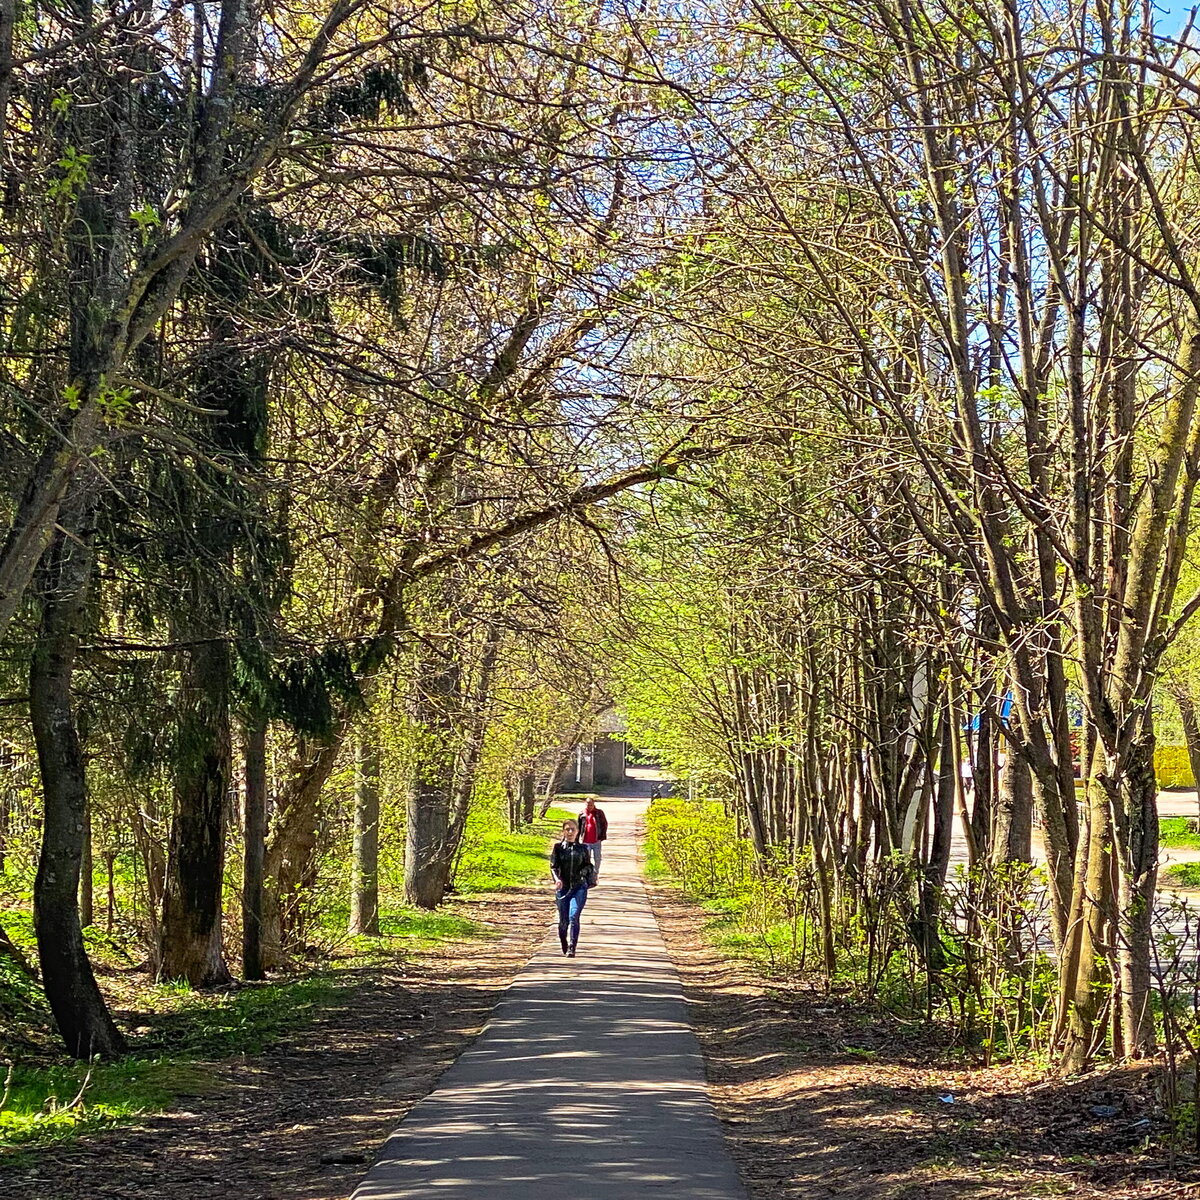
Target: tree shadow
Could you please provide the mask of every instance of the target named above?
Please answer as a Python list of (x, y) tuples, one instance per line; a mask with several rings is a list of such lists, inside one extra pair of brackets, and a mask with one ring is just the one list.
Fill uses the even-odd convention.
[(498, 901), (479, 900), (509, 935), (499, 941), (447, 944), (430, 948), (418, 956), (345, 971), (329, 982), (297, 980), (279, 987), (278, 1003), (294, 1003), (287, 1029), (265, 1031), (269, 1046), (255, 1049), (265, 1030), (254, 1028), (253, 1005), (236, 993), (198, 1029), (196, 1011), (147, 1017), (136, 1049), (151, 1056), (181, 1054), (204, 1070), (195, 1086), (178, 1089), (171, 1109), (65, 1143), (0, 1156), (0, 1200), (124, 1200), (137, 1195), (176, 1200), (341, 1200), (351, 1191), (380, 1144), (473, 1039), (547, 924), (544, 894), (525, 888)]
[(733, 1151), (753, 1200), (835, 1196), (851, 1200), (896, 1200), (921, 1197), (1140, 1196), (1195, 1196), (1200, 1163), (1183, 1157), (1169, 1180), (1165, 1151), (1146, 1152), (1147, 1140), (1165, 1136), (1169, 1125), (1157, 1099), (1154, 1072), (1150, 1067), (1114, 1068), (1078, 1080), (1036, 1080), (1032, 1072), (1012, 1066), (983, 1069), (954, 1053), (945, 1029), (888, 1018), (803, 982), (768, 984), (746, 963), (726, 959), (705, 943), (701, 933), (708, 916), (667, 892), (658, 892), (654, 904), (680, 972), (692, 1019), (705, 1049), (708, 1077)]

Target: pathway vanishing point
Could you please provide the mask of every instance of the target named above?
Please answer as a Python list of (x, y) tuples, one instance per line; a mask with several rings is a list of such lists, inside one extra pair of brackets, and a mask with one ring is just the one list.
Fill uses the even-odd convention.
[(678, 978), (659, 934), (636, 864), (634, 831), (647, 800), (624, 795), (600, 800), (610, 822), (600, 882), (587, 901), (577, 959), (564, 959), (558, 946), (551, 892), (547, 889), (547, 939), (502, 997), (483, 1033), (400, 1125), (353, 1196), (355, 1200), (639, 1200), (642, 1196), (678, 1200), (746, 1200), (706, 1091), (699, 1048), (689, 1024)]

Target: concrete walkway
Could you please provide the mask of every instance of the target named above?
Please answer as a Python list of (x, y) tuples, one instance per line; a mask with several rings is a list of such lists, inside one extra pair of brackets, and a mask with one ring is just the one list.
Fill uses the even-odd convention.
[(551, 890), (547, 889), (547, 940), (512, 983), (482, 1035), (403, 1122), (353, 1196), (355, 1200), (571, 1200), (638, 1200), (644, 1196), (677, 1200), (745, 1200), (742, 1189), (705, 1090), (700, 1053), (688, 1020), (677, 977), (656, 927), (635, 861), (634, 825), (647, 804), (644, 798), (606, 797), (600, 802), (611, 822), (601, 877), (586, 906), (577, 959), (564, 959), (558, 946)]

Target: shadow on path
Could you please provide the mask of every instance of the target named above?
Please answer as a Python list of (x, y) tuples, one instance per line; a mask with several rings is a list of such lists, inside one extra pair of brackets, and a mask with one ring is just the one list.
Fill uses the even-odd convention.
[[(404, 1121), (354, 1196), (354, 1200), (410, 1200), (444, 1196), (448, 1200), (558, 1200), (575, 1195), (611, 1200), (650, 1196), (694, 1200), (742, 1200), (744, 1194), (705, 1090), (702, 1063), (674, 968), (667, 955), (639, 876), (633, 830), (647, 800), (627, 792), (602, 798), (610, 827), (600, 884), (588, 898), (578, 959), (563, 959), (553, 932), (507, 991), (483, 1034)], [(547, 888), (547, 925), (554, 910)]]

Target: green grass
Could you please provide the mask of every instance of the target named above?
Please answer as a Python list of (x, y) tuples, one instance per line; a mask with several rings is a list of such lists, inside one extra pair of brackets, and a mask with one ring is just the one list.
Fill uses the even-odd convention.
[(482, 830), (478, 827), (469, 829), (467, 841), (455, 878), (455, 885), (459, 892), (466, 894), (495, 891), (529, 884), (547, 877), (549, 848), (564, 819), (576, 816), (576, 811), (554, 806), (548, 811), (545, 819), (535, 822), (530, 831), (513, 833), (492, 825)]
[[(448, 909), (430, 911), (390, 902), (383, 896), (380, 905), (380, 937), (354, 936), (348, 934), (349, 906), (345, 900), (326, 905), (318, 914), (319, 925), (326, 935), (325, 945), (336, 950), (338, 957), (374, 961), (391, 958), (398, 951), (409, 952), (426, 948), (440, 942), (471, 939), (482, 939), (493, 935), (486, 925)], [(400, 945), (388, 945), (390, 939), (397, 939)]]
[(1188, 831), (1188, 818), (1182, 817), (1167, 817), (1160, 820), (1160, 841), (1163, 846), (1178, 848), (1200, 849), (1200, 834)]
[[(714, 946), (733, 956), (756, 962), (770, 974), (776, 974), (791, 967), (794, 963), (803, 931), (795, 928), (787, 921), (774, 921), (765, 925), (757, 925), (747, 919), (745, 902), (733, 898), (723, 903), (723, 910), (707, 925), (707, 934)], [(712, 912), (716, 906), (710, 901), (704, 906)]]
[(329, 970), (290, 980), (251, 985), (227, 992), (194, 991), (185, 984), (159, 984), (150, 995), (155, 1011), (144, 1018), (151, 1032), (134, 1041), (135, 1053), (186, 1059), (217, 1059), (262, 1052), (287, 1032), (303, 1027), (329, 1008), (350, 1003), (360, 981)]
[(702, 908), (714, 916), (713, 926), (718, 927), (736, 922), (746, 907), (750, 898), (748, 894), (739, 894), (705, 899), (700, 902)]
[(23, 905), (0, 908), (0, 920), (11, 941), (28, 957), (36, 954), (36, 939), (34, 931), (32, 913), (32, 896), (27, 898), (22, 897)]
[(380, 934), (385, 937), (400, 938), (424, 944), (432, 944), (439, 941), (460, 940), (493, 936), (494, 932), (483, 924), (453, 912), (445, 911), (431, 911), (406, 908), (380, 914)]
[(130, 1058), (114, 1064), (77, 1064), (31, 1069), (14, 1068), (11, 1076), (12, 1088), (6, 1104), (0, 1112), (0, 1154), (9, 1155), (16, 1149), (53, 1144), (167, 1109), (182, 1096), (210, 1094), (224, 1086), (200, 1064)]
[(1200, 889), (1200, 862), (1173, 864), (1161, 875), (1160, 884), (1165, 887), (1174, 887), (1188, 889)]
[(645, 843), (644, 871), (648, 879), (655, 881), (665, 881), (672, 878), (672, 872), (663, 858), (656, 842), (652, 839), (648, 839)]
[(304, 1027), (331, 1007), (350, 1004), (359, 982), (327, 972), (302, 978), (215, 993), (194, 991), (183, 985), (158, 985), (145, 998), (154, 1011), (143, 1016), (149, 1031), (131, 1040), (132, 1055), (116, 1063), (28, 1065), (14, 1067), (9, 1097), (0, 1112), (0, 1153), (50, 1144), (168, 1109), (183, 1097), (207, 1095), (224, 1087), (205, 1062), (260, 1053), (289, 1031)]
[(23, 972), (8, 955), (0, 955), (0, 1053), (18, 1051), (28, 1052), (47, 1049), (52, 1043), (51, 1016), (44, 995), (38, 983)]

